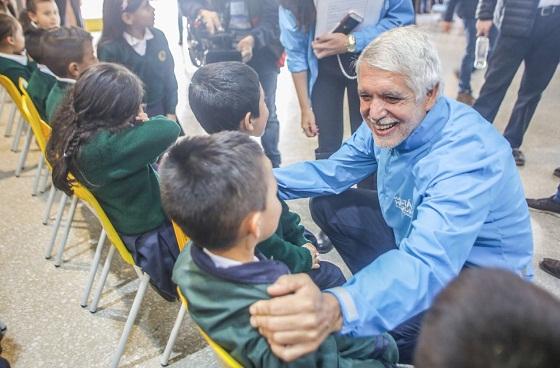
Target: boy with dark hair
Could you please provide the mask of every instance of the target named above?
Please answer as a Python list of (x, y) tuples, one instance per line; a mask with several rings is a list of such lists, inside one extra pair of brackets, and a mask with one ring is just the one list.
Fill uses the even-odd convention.
[(182, 139), (170, 149), (160, 166), (162, 203), (169, 216), (191, 237), (192, 243), (179, 256), (174, 269), (173, 278), (189, 302), (189, 312), (196, 323), (245, 367), (386, 367), (397, 362), (398, 354), (394, 340), (388, 334), (367, 338), (355, 338), (331, 335), (313, 352), (288, 365), (274, 356), (266, 340), (250, 324), (249, 306), (259, 299), (268, 298), (267, 287), (282, 275), (290, 273), (284, 263), (264, 258), (256, 249), (256, 245), (273, 234), (280, 217), (281, 210), (271, 164), (258, 144), (241, 132), (222, 132), (217, 134)]
[(560, 301), (542, 289), (524, 280), (509, 271), (494, 269), (466, 269), (442, 291), (424, 317), (421, 332), (416, 350), (414, 367), (419, 368), (525, 368), (558, 367), (560, 362)]
[(46, 101), (49, 93), (57, 81), (54, 73), (42, 62), (43, 51), (42, 36), (46, 31), (41, 28), (32, 28), (25, 33), (26, 49), (28, 54), (37, 64), (37, 68), (33, 70), (28, 82), (27, 91), (42, 119), (47, 121), (46, 110)]
[[(190, 106), (195, 116), (206, 132), (211, 134), (223, 131), (239, 131), (255, 137), (261, 137), (265, 130), (269, 114), (265, 101), (264, 92), (260, 84), (258, 75), (252, 68), (240, 62), (220, 62), (206, 65), (198, 69), (193, 75), (189, 89), (189, 100)], [(292, 273), (307, 272), (321, 289), (339, 286), (343, 284), (345, 280), (339, 268), (334, 264), (318, 260), (318, 254), (317, 250), (304, 235), (305, 229), (300, 223), (300, 216), (290, 211), (285, 201), (280, 201), (282, 208), (279, 225), (276, 232), (268, 239), (259, 244), (257, 248), (268, 258), (285, 263)]]
[(74, 84), (76, 80), (85, 69), (89, 66), (98, 63), (93, 51), (92, 37), (89, 33), (80, 28), (74, 27), (62, 27), (45, 33), (41, 39), (43, 46), (42, 62), (55, 76), (56, 82), (49, 93), (46, 102), (45, 110), (49, 123), (53, 117), (56, 110), (62, 101), (69, 87)]

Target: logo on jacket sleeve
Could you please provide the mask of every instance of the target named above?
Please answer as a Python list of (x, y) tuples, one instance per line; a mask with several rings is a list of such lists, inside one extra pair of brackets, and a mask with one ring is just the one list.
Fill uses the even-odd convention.
[(167, 54), (165, 50), (161, 50), (158, 54), (158, 59), (162, 62), (164, 62), (167, 58)]
[(403, 215), (410, 217), (412, 217), (413, 211), (412, 202), (408, 199), (403, 199), (398, 196), (399, 195), (395, 195), (394, 199), (396, 207), (400, 209)]

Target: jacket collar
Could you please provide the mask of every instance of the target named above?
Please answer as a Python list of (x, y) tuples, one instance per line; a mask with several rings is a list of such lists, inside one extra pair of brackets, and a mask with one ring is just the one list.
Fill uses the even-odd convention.
[(448, 120), (449, 116), (449, 109), (447, 101), (445, 97), (438, 97), (435, 104), (418, 127), (410, 134), (411, 135), (395, 148), (397, 151), (404, 152), (412, 151), (424, 145), (438, 135)]
[(235, 282), (250, 284), (273, 284), (280, 276), (291, 273), (285, 264), (278, 261), (269, 260), (257, 251), (256, 255), (259, 259), (259, 262), (252, 262), (226, 268), (218, 268), (202, 248), (191, 242), (190, 250), (193, 261), (201, 270), (214, 276), (220, 278)]

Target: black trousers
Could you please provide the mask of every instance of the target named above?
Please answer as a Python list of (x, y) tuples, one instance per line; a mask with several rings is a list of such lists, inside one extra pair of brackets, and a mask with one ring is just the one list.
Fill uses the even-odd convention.
[[(353, 274), (356, 273), (387, 251), (396, 248), (393, 231), (386, 223), (382, 215), (376, 191), (361, 189), (349, 189), (345, 193), (314, 198), (310, 202), (311, 215), (314, 221), (329, 238)], [(405, 364), (412, 364), (413, 357), (424, 313), (423, 312), (404, 322), (389, 332), (396, 341), (399, 351), (399, 362)]]
[(480, 92), (479, 97), (473, 107), (488, 121), (493, 122), (509, 86), (522, 61), (526, 64), (515, 105), (504, 133), (505, 137), (513, 148), (519, 148), (522, 143), (524, 134), (528, 127), (543, 92), (547, 87), (555, 72), (560, 59), (560, 7), (556, 7), (554, 12), (546, 15), (539, 13), (536, 18), (531, 34), (527, 37), (514, 37), (500, 34), (496, 42), (495, 49), (490, 59), (485, 82)]
[[(346, 78), (341, 71), (336, 56), (332, 56), (319, 60), (319, 71), (317, 80), (313, 88), (311, 96), (313, 110), (319, 130), (318, 139), (319, 146), (315, 151), (316, 159), (325, 159), (340, 148), (343, 138), (343, 102), (345, 90), (347, 92), (350, 115), (350, 121), (352, 134), (360, 126), (362, 119), (359, 109), (359, 97), (357, 89), (357, 81)], [(355, 75), (353, 64), (357, 56), (354, 54), (340, 54), (342, 64), (349, 75)]]

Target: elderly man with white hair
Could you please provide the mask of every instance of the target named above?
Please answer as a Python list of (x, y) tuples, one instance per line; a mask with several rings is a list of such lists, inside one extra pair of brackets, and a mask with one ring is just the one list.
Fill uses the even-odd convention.
[[(414, 27), (404, 27), (384, 32), (364, 50), (357, 63), (358, 85), (363, 124), (341, 148), (328, 159), (298, 163), (275, 171), (282, 199), (314, 197), (310, 205), (313, 219), (329, 237), (354, 275), (344, 286), (321, 293), (306, 275), (283, 276), (268, 289), (272, 299), (260, 301), (250, 307), (251, 322), (268, 340), (274, 353), (288, 362), (315, 349), (328, 334), (336, 332), (358, 336), (373, 335), (388, 331), (396, 338), (402, 363), (411, 363), (422, 314), (431, 304), (436, 294), (466, 267), (497, 267), (509, 270), (528, 280), (534, 275), (531, 266), (533, 245), (529, 214), (521, 182), (507, 142), (494, 127), (470, 107), (442, 96), (441, 65), (436, 51), (425, 35)], [(349, 188), (376, 171), (377, 175), (378, 192)]]

